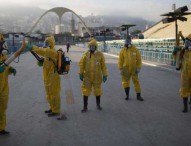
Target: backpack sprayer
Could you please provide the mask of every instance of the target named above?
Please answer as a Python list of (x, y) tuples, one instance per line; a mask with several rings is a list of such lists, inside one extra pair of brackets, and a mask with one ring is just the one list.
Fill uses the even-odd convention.
[[(25, 49), (24, 45), (23, 47), (22, 45), (18, 50), (7, 59), (5, 61), (0, 64), (0, 66), (7, 66), (12, 62), (18, 57), (19, 57), (19, 56)], [(24, 42), (25, 40), (25, 36), (23, 40)]]
[[(68, 73), (70, 69), (70, 65), (71, 59), (70, 61), (69, 57), (65, 56), (65, 54), (60, 48), (57, 52), (57, 66), (56, 63), (54, 63), (56, 68), (57, 68), (57, 71), (59, 75), (68, 74)], [(7, 66), (17, 58), (25, 49), (24, 45), (23, 47), (22, 45), (18, 50), (7, 59), (5, 61), (0, 64), (0, 66)], [(43, 57), (38, 56), (35, 52), (31, 51), (30, 51), (35, 58), (41, 63), (43, 63), (44, 59)], [(34, 38), (27, 34), (22, 33), (20, 34), (24, 36), (24, 39), (23, 39), (25, 42), (25, 38), (30, 38), (34, 39)]]
[[(63, 49), (59, 49), (58, 51), (57, 49), (57, 62), (56, 62), (50, 58), (50, 60), (54, 63), (55, 69), (59, 75), (63, 75), (63, 76), (65, 80), (65, 87), (66, 103), (69, 104), (74, 104), (74, 98), (73, 94), (72, 87), (70, 79), (70, 75), (68, 74), (70, 69), (70, 64), (71, 60), (64, 54), (66, 53), (61, 50)], [(43, 64), (44, 60), (44, 58), (39, 56), (35, 52), (31, 51), (31, 52), (36, 59), (41, 63)], [(66, 118), (65, 114), (63, 113), (59, 115), (61, 116), (56, 119), (60, 120), (65, 120)], [(32, 39), (34, 39), (33, 36)]]
[(62, 75), (63, 74), (68, 74), (68, 73), (70, 69), (70, 65), (71, 59), (70, 61), (69, 57), (65, 56), (65, 54), (60, 48), (57, 52), (57, 61), (58, 59), (57, 66), (57, 70), (58, 74)]
[[(12, 62), (18, 57), (19, 57), (19, 56), (25, 49), (24, 45), (23, 47), (22, 45), (18, 50), (3, 62), (0, 64), (0, 66), (7, 66)], [(24, 36), (23, 41), (25, 41), (25, 38), (29, 36), (29, 35), (22, 33), (20, 34)], [(37, 59), (41, 60), (40, 57)], [(33, 54), (32, 51), (31, 53)]]
[[(69, 57), (65, 56), (65, 54), (60, 48), (57, 52), (57, 65), (53, 62), (56, 68), (59, 75), (64, 75), (65, 80), (67, 85), (65, 91), (66, 96), (66, 100), (67, 104), (74, 104), (74, 99), (72, 90), (71, 81), (68, 79), (70, 78), (68, 73), (70, 69), (70, 65), (71, 59), (70, 61)], [(5, 66), (7, 66), (13, 61), (25, 50), (25, 46), (21, 46), (20, 49), (19, 49), (12, 55), (1, 64), (0, 63), (0, 67)], [(30, 51), (35, 58), (40, 62), (42, 63), (44, 62), (44, 58), (37, 55), (35, 52), (31, 51)], [(67, 119), (67, 118), (64, 113), (59, 115), (61, 116), (56, 119), (60, 120), (64, 120)], [(23, 41), (25, 41), (25, 37), (31, 37), (23, 34), (22, 34), (24, 37)]]
[[(59, 49), (57, 52), (57, 63), (55, 63), (52, 59), (52, 61), (54, 64), (59, 75), (61, 75), (68, 74), (68, 73), (70, 69), (70, 65), (71, 59), (70, 61), (69, 57), (65, 56), (65, 53), (61, 50), (63, 49)], [(39, 55), (32, 51), (30, 51), (32, 54), (37, 60), (38, 61), (41, 63), (45, 62), (44, 61), (44, 58), (39, 56)], [(35, 38), (28, 35), (26, 35), (24, 36), (32, 39), (33, 39)]]

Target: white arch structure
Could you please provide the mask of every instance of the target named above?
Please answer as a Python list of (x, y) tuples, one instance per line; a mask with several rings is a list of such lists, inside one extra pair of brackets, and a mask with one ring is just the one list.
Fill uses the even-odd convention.
[(33, 30), (42, 18), (42, 17), (46, 15), (47, 13), (52, 12), (56, 13), (58, 15), (60, 24), (61, 24), (61, 19), (64, 13), (69, 12), (71, 12), (77, 16), (80, 20), (84, 26), (90, 36), (91, 36), (91, 33), (88, 28), (80, 17), (73, 11), (67, 8), (61, 7), (55, 7), (57, 8), (53, 8), (47, 11), (42, 15), (40, 17), (35, 24), (34, 24), (29, 32), (29, 34), (32, 33)]

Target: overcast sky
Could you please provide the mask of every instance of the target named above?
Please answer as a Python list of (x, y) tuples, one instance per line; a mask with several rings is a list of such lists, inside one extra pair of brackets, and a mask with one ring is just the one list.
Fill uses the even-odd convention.
[(137, 17), (141, 17), (148, 20), (157, 21), (161, 20), (161, 18), (160, 14), (166, 13), (167, 12), (172, 11), (172, 4), (175, 3), (177, 8), (182, 6), (187, 5), (190, 11), (191, 11), (191, 0), (0, 0), (0, 6), (6, 7), (15, 6), (26, 6), (24, 7), (31, 6), (39, 7), (41, 8), (48, 9), (56, 7), (64, 7), (68, 8), (72, 10), (78, 14), (84, 16), (91, 15), (93, 12), (93, 15), (119, 15)]

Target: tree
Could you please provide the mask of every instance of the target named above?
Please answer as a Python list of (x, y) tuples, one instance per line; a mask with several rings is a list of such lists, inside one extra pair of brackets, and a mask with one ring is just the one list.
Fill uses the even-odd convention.
[(41, 30), (36, 30), (35, 33), (38, 34), (42, 34)]
[(72, 36), (71, 32), (64, 32), (63, 35), (66, 36)]
[(136, 35), (141, 33), (141, 30), (135, 30), (131, 32), (131, 35)]

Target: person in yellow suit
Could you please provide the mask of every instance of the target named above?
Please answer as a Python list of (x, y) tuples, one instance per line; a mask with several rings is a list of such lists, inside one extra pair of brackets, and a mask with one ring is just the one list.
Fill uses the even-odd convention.
[(108, 74), (107, 68), (105, 63), (105, 59), (103, 53), (97, 50), (98, 46), (96, 40), (92, 38), (88, 45), (89, 50), (85, 52), (81, 59), (80, 58), (79, 67), (79, 77), (82, 82), (81, 88), (83, 97), (84, 105), (83, 109), (80, 111), (85, 112), (88, 110), (88, 96), (91, 96), (92, 86), (94, 90), (94, 94), (96, 97), (96, 101), (98, 110), (102, 110), (102, 108), (100, 105), (100, 98), (102, 94), (102, 90), (101, 85), (102, 81), (105, 82), (106, 82)]
[[(8, 135), (9, 133), (9, 132), (5, 130), (6, 126), (6, 112), (8, 104), (9, 89), (8, 80), (8, 75), (13, 74), (14, 76), (16, 75), (16, 71), (13, 67), (9, 66), (0, 66), (0, 135)], [(7, 49), (6, 47), (4, 38), (2, 34), (0, 34), (0, 65), (7, 59), (6, 55), (2, 53)]]
[(48, 115), (49, 117), (54, 116), (56, 116), (60, 114), (60, 93), (61, 89), (60, 84), (60, 77), (56, 69), (57, 59), (57, 52), (54, 47), (55, 45), (55, 40), (53, 36), (50, 36), (46, 38), (44, 44), (44, 48), (40, 48), (36, 46), (28, 44), (26, 45), (27, 50), (32, 51), (38, 54), (39, 55), (44, 57), (43, 68), (43, 72), (44, 84), (46, 92), (46, 97), (49, 105), (49, 109), (44, 112), (49, 114)]
[(184, 108), (182, 112), (186, 113), (187, 111), (188, 113), (188, 98), (191, 94), (191, 33), (190, 36), (189, 34), (185, 40), (185, 47), (182, 60), (181, 71), (181, 83), (180, 94), (183, 99), (183, 102)]
[(125, 89), (126, 97), (126, 98), (124, 99), (129, 100), (130, 83), (131, 77), (132, 79), (134, 84), (135, 90), (137, 94), (137, 100), (141, 101), (145, 100), (141, 97), (141, 89), (139, 80), (138, 75), (139, 71), (140, 73), (142, 63), (141, 56), (139, 51), (135, 46), (131, 44), (131, 39), (127, 39), (125, 42), (125, 46), (121, 49), (119, 56), (118, 65), (119, 70), (121, 71), (122, 81), (123, 88)]

